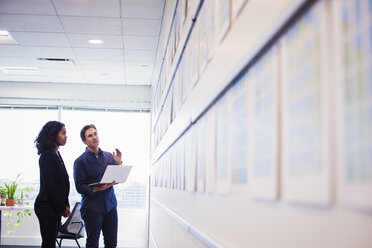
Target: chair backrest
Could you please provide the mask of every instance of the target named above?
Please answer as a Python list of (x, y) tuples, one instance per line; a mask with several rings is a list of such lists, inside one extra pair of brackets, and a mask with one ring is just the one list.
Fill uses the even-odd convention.
[(82, 231), (83, 221), (81, 217), (80, 210), (81, 205), (80, 202), (77, 202), (74, 206), (73, 210), (72, 210), (71, 214), (65, 222), (60, 228), (60, 233), (69, 234), (79, 234), (80, 231)]

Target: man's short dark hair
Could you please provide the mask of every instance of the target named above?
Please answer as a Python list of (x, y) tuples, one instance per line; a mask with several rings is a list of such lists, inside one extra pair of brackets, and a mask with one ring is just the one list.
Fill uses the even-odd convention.
[(82, 129), (80, 133), (81, 138), (84, 142), (85, 140), (85, 133), (88, 129), (93, 128), (97, 131), (97, 128), (92, 124), (88, 124), (90, 125), (85, 125)]

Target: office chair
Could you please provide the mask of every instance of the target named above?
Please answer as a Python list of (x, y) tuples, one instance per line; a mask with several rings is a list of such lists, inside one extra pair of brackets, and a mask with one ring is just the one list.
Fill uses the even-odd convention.
[(56, 241), (59, 247), (60, 248), (61, 248), (63, 239), (71, 239), (75, 240), (79, 248), (80, 248), (80, 246), (78, 242), (78, 239), (84, 237), (84, 223), (81, 217), (80, 213), (80, 209), (81, 205), (80, 202), (77, 202), (74, 207), (71, 214), (63, 225), (61, 225), (59, 232), (57, 236)]

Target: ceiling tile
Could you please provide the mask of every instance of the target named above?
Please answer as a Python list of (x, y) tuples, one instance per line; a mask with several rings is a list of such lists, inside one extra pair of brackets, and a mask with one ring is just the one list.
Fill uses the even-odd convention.
[(147, 50), (125, 49), (124, 52), (124, 56), (126, 61), (135, 61), (153, 63), (153, 62), (155, 58), (155, 50)]
[(16, 58), (4, 57), (0, 57), (0, 65), (1, 67), (5, 66), (14, 67), (37, 67), (36, 62), (33, 58)]
[(30, 82), (50, 82), (50, 81), (47, 77), (43, 76), (35, 76), (29, 75), (25, 76), (5, 75), (0, 75), (0, 81), (8, 81), (12, 82), (13, 81)]
[(151, 85), (151, 81), (149, 79), (145, 78), (138, 78), (138, 77), (136, 78), (130, 77), (126, 79), (126, 84), (129, 85), (146, 85), (150, 86)]
[(39, 47), (25, 46), (23, 48), (24, 54), (26, 57), (43, 58), (59, 58), (74, 59), (75, 57), (74, 52), (72, 48), (54, 47)]
[(64, 69), (48, 68), (50, 69), (44, 68), (46, 69), (41, 68), (40, 71), (41, 74), (50, 77), (61, 77), (59, 76), (66, 77), (84, 77), (84, 73), (80, 70), (78, 68), (74, 69)]
[(128, 80), (133, 80), (135, 79), (149, 81), (152, 75), (152, 67), (142, 67), (142, 66), (137, 64), (127, 63), (125, 66), (126, 72), (126, 76)]
[(69, 33), (93, 34), (106, 34), (121, 35), (121, 18), (114, 18), (92, 17), (82, 17), (62, 16), (61, 21), (63, 25), (66, 32)]
[(125, 80), (121, 78), (103, 78), (97, 77), (95, 78), (90, 78), (88, 81), (87, 79), (88, 83), (95, 84), (106, 84), (125, 85)]
[[(108, 35), (80, 34), (68, 34), (70, 40), (73, 47), (80, 48), (123, 48), (123, 43), (122, 36), (116, 35)], [(104, 41), (104, 43), (99, 45), (91, 44), (88, 41), (92, 39), (100, 39)]]
[(25, 54), (24, 51), (23, 47), (18, 45), (0, 45), (0, 57), (24, 57)]
[(7, 29), (3, 23), (2, 23), (0, 19), (0, 30), (6, 30)]
[(147, 36), (157, 36), (159, 35), (160, 25), (160, 20), (144, 19), (123, 19), (123, 31), (124, 35), (128, 35)]
[(157, 37), (136, 36), (124, 36), (124, 43), (125, 49), (145, 49), (156, 50), (158, 40)]
[[(150, 85), (151, 78), (157, 45), (161, 19), (164, 6), (164, 0), (11, 0), (0, 0), (0, 28), (9, 30), (19, 45), (0, 45), (0, 66), (10, 66), (39, 67), (40, 76), (25, 76), (5, 75), (0, 70), (0, 80), (13, 81), (41, 82), (80, 83), (112, 84)], [(48, 58), (71, 59), (76, 63), (38, 60), (36, 58)], [(101, 39), (105, 42), (101, 46), (88, 43), (89, 39)]]
[(89, 48), (75, 48), (74, 50), (77, 58), (80, 59), (94, 59), (99, 60), (97, 59), (108, 60), (118, 60), (123, 61), (123, 56), (124, 52), (123, 49), (109, 49)]
[(113, 70), (117, 71), (124, 70), (124, 64), (122, 61), (118, 61), (90, 60), (78, 60), (78, 63), (82, 69), (87, 70), (97, 70), (95, 69), (104, 70)]
[(4, 14), (0, 14), (0, 21), (4, 24), (6, 29), (11, 32), (12, 31), (24, 31), (45, 32), (63, 32), (63, 29), (57, 16), (35, 15), (18, 15)]
[(126, 70), (126, 72), (131, 72), (142, 73), (144, 75), (148, 75), (152, 73), (153, 67), (152, 65), (149, 65), (137, 62), (126, 62), (125, 66)]
[(49, 81), (56, 83), (87, 83), (87, 81), (85, 77), (71, 77), (53, 76), (48, 76)]
[(136, 1), (130, 0), (122, 0), (122, 16), (126, 18), (138, 18), (157, 19), (161, 19), (164, 7), (164, 0), (134, 0)]
[(99, 71), (95, 70), (84, 69), (84, 74), (88, 77), (100, 76), (101, 77), (120, 77), (124, 78), (124, 71), (122, 70), (106, 70), (104, 69)]
[(90, 83), (94, 83), (113, 84), (125, 84), (125, 80), (124, 73), (123, 71), (107, 71), (103, 70), (98, 72), (99, 71), (84, 70), (88, 82)]
[(119, 0), (91, 0), (87, 1), (87, 0), (82, 1), (72, 0), (53, 0), (54, 5), (59, 15), (78, 16), (84, 16), (107, 17), (120, 17), (120, 11)]
[(68, 39), (66, 35), (62, 33), (49, 33), (27, 32), (12, 32), (13, 37), (15, 38), (20, 45), (31, 46), (37, 46), (42, 47), (40, 46), (62, 47), (70, 47), (70, 44)]
[(27, 0), (0, 0), (0, 13), (5, 13), (26, 14), (35, 14), (54, 15), (56, 14), (54, 10), (53, 6), (49, 0), (31, 0), (33, 1)]

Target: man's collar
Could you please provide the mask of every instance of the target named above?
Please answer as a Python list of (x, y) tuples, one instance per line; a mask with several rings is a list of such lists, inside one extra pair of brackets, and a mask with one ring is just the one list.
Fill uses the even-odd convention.
[[(88, 149), (86, 146), (86, 151), (84, 152), (89, 153), (91, 153), (89, 154), (95, 155), (95, 153), (89, 150)], [(98, 151), (99, 155), (102, 151), (99, 147), (99, 153)]]

